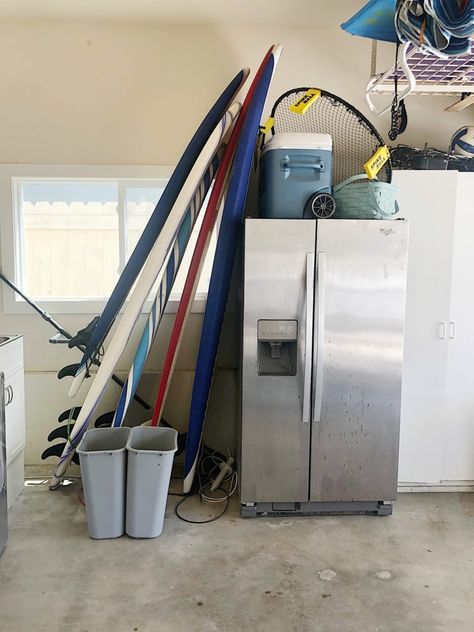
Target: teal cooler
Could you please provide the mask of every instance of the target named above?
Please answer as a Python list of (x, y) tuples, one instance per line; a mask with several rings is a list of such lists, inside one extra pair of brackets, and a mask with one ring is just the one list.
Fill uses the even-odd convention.
[(332, 177), (332, 140), (329, 134), (311, 133), (276, 133), (263, 149), (260, 162), (260, 190), (259, 194), (260, 216), (264, 218), (294, 219), (312, 216), (309, 203), (315, 193), (331, 193)]

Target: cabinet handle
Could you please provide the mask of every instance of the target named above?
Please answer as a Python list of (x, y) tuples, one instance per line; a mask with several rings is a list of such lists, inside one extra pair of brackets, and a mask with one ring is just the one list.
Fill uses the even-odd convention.
[(454, 321), (451, 321), (449, 324), (449, 339), (451, 339), (451, 340), (455, 338), (456, 329), (456, 325)]
[(5, 407), (7, 407), (12, 402), (13, 398), (13, 392), (11, 387), (10, 385), (6, 387), (5, 392)]
[(440, 322), (438, 325), (438, 339), (441, 340), (445, 340), (446, 334), (446, 323), (444, 322)]

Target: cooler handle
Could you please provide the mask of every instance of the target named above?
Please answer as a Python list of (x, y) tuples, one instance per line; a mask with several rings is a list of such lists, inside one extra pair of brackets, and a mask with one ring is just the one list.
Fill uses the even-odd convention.
[(325, 165), (320, 161), (311, 162), (307, 162), (291, 161), (288, 157), (281, 160), (280, 164), (282, 172), (289, 172), (293, 169), (310, 169), (318, 171), (323, 171)]

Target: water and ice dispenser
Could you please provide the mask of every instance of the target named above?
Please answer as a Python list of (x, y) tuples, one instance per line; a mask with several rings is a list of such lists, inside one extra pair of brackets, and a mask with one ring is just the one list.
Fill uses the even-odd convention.
[(258, 321), (257, 325), (258, 357), (258, 374), (262, 376), (264, 375), (287, 376), (295, 376), (297, 372), (297, 348), (298, 322), (295, 320), (262, 320)]

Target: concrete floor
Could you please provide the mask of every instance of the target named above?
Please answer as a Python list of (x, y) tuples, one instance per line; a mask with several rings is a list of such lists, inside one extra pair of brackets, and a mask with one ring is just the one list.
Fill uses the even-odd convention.
[[(12, 632), (166, 631), (219, 632), (246, 630), (285, 632), (472, 632), (474, 628), (474, 494), (400, 494), (393, 517), (342, 517), (261, 519), (241, 520), (235, 503), (220, 521), (200, 526), (183, 523), (173, 516), (174, 498), (170, 498), (163, 536), (155, 540), (135, 541), (126, 537), (110, 541), (92, 541), (87, 537), (84, 510), (78, 502), (79, 482), (53, 493), (45, 485), (28, 486), (11, 511), (9, 544), (0, 561), (0, 630)], [(202, 517), (207, 514), (196, 504), (189, 506), (189, 514)]]

